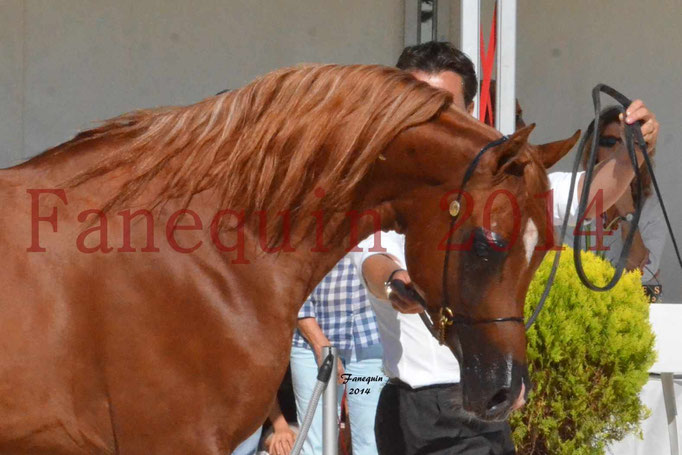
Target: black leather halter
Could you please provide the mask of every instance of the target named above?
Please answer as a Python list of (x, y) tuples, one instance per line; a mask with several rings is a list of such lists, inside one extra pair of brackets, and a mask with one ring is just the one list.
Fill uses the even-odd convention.
[[(479, 319), (472, 318), (467, 316), (454, 314), (452, 310), (448, 305), (449, 299), (448, 277), (449, 259), (452, 248), (451, 236), (449, 236), (446, 245), (442, 277), (442, 300), (438, 320), (438, 338), (440, 345), (445, 343), (447, 327), (457, 324), (466, 325), (472, 325), (509, 322), (515, 322), (523, 324), (524, 320), (522, 316), (502, 317)], [(459, 210), (462, 195), (467, 183), (473, 175), (483, 155), (491, 149), (502, 144), (508, 140), (508, 136), (502, 136), (502, 137), (485, 145), (478, 153), (470, 163), (465, 172), (456, 201), (456, 211), (450, 211), (450, 223), (448, 233), (451, 233), (461, 211)]]
[[(442, 278), (442, 300), (438, 318), (438, 324), (436, 328), (427, 314), (426, 301), (415, 291), (411, 296), (424, 307), (425, 312), (420, 313), (420, 317), (429, 330), (441, 345), (445, 344), (446, 332), (447, 328), (455, 324), (472, 325), (509, 322), (524, 323), (523, 317), (518, 316), (477, 319), (462, 315), (456, 315), (448, 305), (449, 298), (448, 285), (448, 268), (451, 249), (451, 237), (448, 237), (444, 259)], [(473, 175), (483, 155), (491, 149), (505, 142), (509, 139), (506, 135), (489, 143), (483, 147), (469, 164), (464, 174), (457, 199), (450, 205), (456, 209), (450, 211), (450, 221), (448, 233), (451, 233), (460, 213), (461, 198), (466, 185)], [(390, 284), (401, 286), (396, 281)]]

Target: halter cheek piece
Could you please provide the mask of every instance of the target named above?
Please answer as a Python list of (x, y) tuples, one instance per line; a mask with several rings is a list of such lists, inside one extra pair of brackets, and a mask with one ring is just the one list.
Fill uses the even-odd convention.
[[(443, 297), (438, 317), (438, 332), (437, 337), (440, 344), (445, 344), (447, 328), (455, 324), (470, 325), (510, 322), (524, 323), (523, 317), (503, 317), (483, 319), (476, 319), (466, 316), (454, 314), (453, 310), (448, 305), (449, 300), (448, 285), (448, 272), (449, 260), (451, 249), (451, 237), (448, 237), (443, 267), (442, 282)], [(451, 233), (460, 213), (462, 194), (467, 183), (470, 179), (479, 163), (482, 156), (489, 150), (504, 143), (509, 139), (506, 135), (500, 138), (491, 142), (482, 148), (474, 158), (467, 168), (460, 187), (461, 188), (456, 200), (452, 201), (449, 207), (450, 223), (448, 232)]]
[[(503, 317), (484, 319), (476, 319), (461, 315), (456, 315), (448, 305), (449, 298), (447, 282), (449, 259), (452, 248), (451, 237), (448, 237), (444, 261), (442, 279), (443, 298), (439, 312), (436, 329), (425, 311), (419, 314), (422, 320), (432, 334), (441, 345), (445, 344), (448, 327), (456, 324), (467, 325), (472, 325), (509, 322), (524, 323), (523, 317), (516, 316), (512, 317)], [(452, 201), (449, 206), (450, 223), (448, 232), (451, 233), (460, 213), (462, 193), (467, 183), (471, 178), (483, 155), (489, 150), (505, 142), (509, 139), (506, 135), (485, 145), (478, 153), (470, 163), (465, 172), (457, 199)], [(426, 311), (426, 303), (418, 293), (411, 294)], [(392, 285), (390, 279), (388, 284)]]

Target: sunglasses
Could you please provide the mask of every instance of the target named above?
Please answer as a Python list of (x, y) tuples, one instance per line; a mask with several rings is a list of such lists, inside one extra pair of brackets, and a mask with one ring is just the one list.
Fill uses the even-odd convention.
[(599, 145), (600, 147), (611, 148), (615, 146), (617, 144), (621, 142), (621, 138), (610, 136), (601, 136), (599, 139)]

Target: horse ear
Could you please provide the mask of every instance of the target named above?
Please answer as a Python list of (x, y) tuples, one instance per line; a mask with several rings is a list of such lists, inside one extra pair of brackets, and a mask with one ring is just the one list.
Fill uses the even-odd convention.
[(506, 168), (508, 163), (512, 162), (516, 156), (521, 150), (524, 144), (526, 144), (529, 136), (535, 127), (535, 124), (531, 124), (518, 130), (510, 136), (508, 140), (503, 143), (493, 151), (495, 163), (494, 167), (495, 173), (497, 173)]
[(551, 167), (568, 153), (573, 147), (580, 137), (581, 131), (577, 130), (571, 137), (566, 139), (535, 146), (538, 150), (538, 155), (546, 170)]

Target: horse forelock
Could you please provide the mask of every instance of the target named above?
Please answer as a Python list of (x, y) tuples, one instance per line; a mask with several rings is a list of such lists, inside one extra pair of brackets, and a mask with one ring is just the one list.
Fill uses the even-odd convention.
[[(82, 133), (59, 149), (62, 154), (77, 145), (117, 144), (116, 149), (99, 162), (69, 180), (66, 185), (77, 186), (124, 166), (131, 176), (105, 205), (105, 211), (123, 207), (145, 190), (152, 181), (161, 183), (151, 205), (156, 206), (172, 199), (180, 199), (186, 207), (196, 193), (212, 188), (219, 196), (220, 207), (243, 211), (248, 215), (261, 210), (273, 217), (282, 210), (288, 210), (293, 224), (317, 209), (343, 211), (350, 206), (354, 189), (389, 142), (405, 129), (432, 119), (450, 106), (452, 97), (417, 80), (407, 73), (390, 67), (358, 65), (305, 65), (280, 70), (267, 74), (240, 89), (214, 96), (193, 105), (137, 111), (106, 121), (99, 127)], [(312, 190), (319, 187), (327, 194), (321, 198)], [(274, 223), (269, 224), (269, 234), (278, 230)]]

